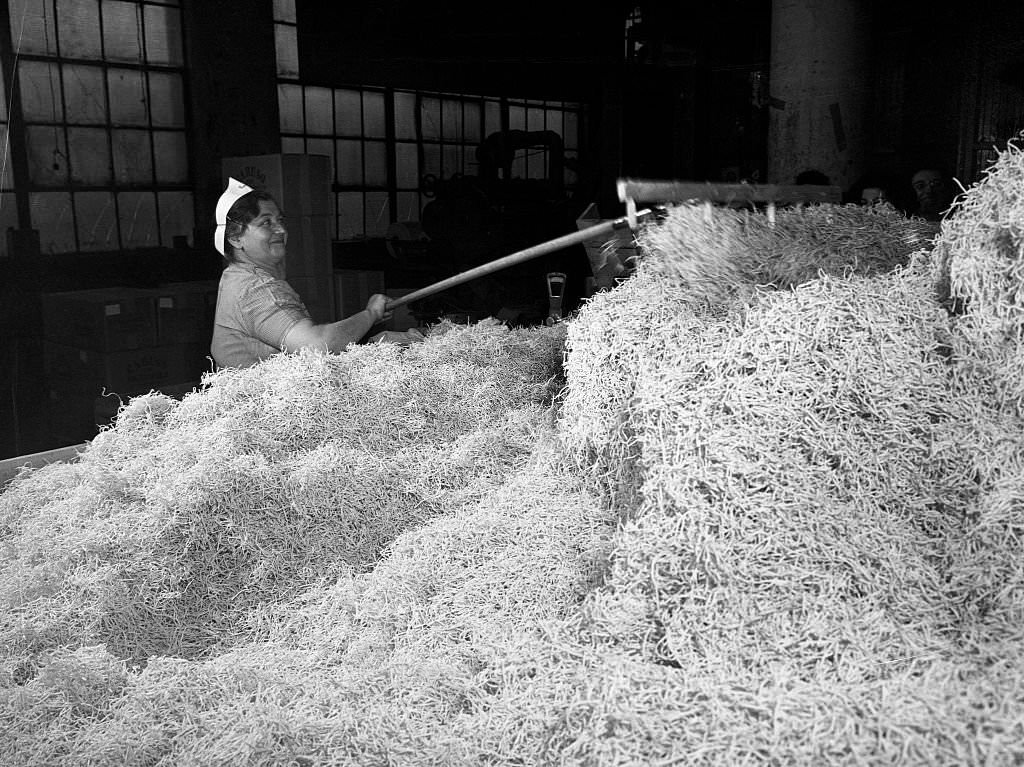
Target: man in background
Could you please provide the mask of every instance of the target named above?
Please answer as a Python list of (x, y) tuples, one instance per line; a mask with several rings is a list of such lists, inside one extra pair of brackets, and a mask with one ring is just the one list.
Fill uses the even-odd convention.
[(953, 198), (953, 188), (951, 179), (939, 169), (929, 167), (917, 171), (911, 178), (911, 184), (916, 200), (915, 207), (909, 213), (929, 221), (940, 221), (943, 215), (951, 205)]

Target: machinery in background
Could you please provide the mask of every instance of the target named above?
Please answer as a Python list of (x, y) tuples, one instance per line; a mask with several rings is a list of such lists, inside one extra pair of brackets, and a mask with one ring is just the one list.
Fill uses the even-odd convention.
[[(400, 250), (450, 274), (469, 269), (543, 241), (551, 240), (577, 229), (571, 203), (564, 186), (565, 157), (562, 139), (555, 131), (526, 131), (509, 130), (490, 134), (477, 149), (478, 176), (457, 174), (447, 179), (423, 178), (423, 193), (431, 199), (424, 207), (417, 228), (420, 233), (406, 250), (403, 243), (389, 241), (389, 251), (394, 256)], [(586, 252), (579, 244), (503, 271), (459, 286), (410, 305), (410, 310), (425, 323), (454, 313), (477, 319), (493, 315), (515, 324), (543, 324), (549, 315), (548, 298), (542, 290), (547, 273), (557, 272), (565, 275), (561, 299), (567, 312), (583, 297), (590, 268)], [(513, 178), (513, 166), (522, 153), (544, 153), (546, 174), (543, 178)]]

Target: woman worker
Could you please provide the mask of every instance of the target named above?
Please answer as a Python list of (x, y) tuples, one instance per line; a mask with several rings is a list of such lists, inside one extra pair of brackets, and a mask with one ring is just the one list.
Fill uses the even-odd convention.
[[(216, 207), (215, 245), (224, 258), (225, 267), (220, 280), (211, 349), (217, 367), (247, 367), (275, 353), (310, 348), (339, 352), (362, 339), (374, 325), (390, 317), (385, 295), (371, 295), (364, 310), (338, 322), (315, 324), (300, 297), (284, 279), (287, 234), (280, 209), (272, 196), (231, 178)], [(423, 339), (417, 330), (404, 333), (387, 332), (376, 335), (374, 340), (390, 340), (404, 345)]]

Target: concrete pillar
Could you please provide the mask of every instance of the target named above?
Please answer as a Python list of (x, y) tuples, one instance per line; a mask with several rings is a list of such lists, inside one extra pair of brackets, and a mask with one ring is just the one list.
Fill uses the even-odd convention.
[(868, 4), (858, 0), (775, 0), (772, 4), (771, 48), (769, 78), (770, 99), (768, 145), (768, 182), (773, 183), (793, 183), (796, 175), (804, 170), (813, 169), (823, 172), (832, 183), (847, 189), (866, 169), (868, 151), (869, 21)]

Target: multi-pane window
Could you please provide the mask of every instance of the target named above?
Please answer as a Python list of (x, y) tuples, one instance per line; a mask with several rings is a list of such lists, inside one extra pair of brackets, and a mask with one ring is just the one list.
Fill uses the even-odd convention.
[(580, 104), (371, 87), (329, 88), (300, 82), (294, 0), (274, 0), (282, 152), (320, 154), (331, 156), (334, 167), (335, 239), (350, 240), (384, 236), (391, 222), (420, 220), (422, 208), (440, 185), (456, 176), (477, 176), (481, 170), (477, 151), (486, 138), (502, 130), (557, 134), (561, 143), (532, 145), (517, 149), (506, 179), (545, 179), (556, 173), (567, 191), (576, 186), (573, 160), (578, 156), (581, 108)]
[[(279, 96), (283, 152), (330, 155), (335, 169), (336, 238), (342, 240), (383, 236), (393, 221), (419, 221), (422, 208), (439, 184), (456, 176), (477, 176), (481, 170), (477, 151), (487, 137), (504, 129), (559, 136), (562, 146), (537, 144), (517, 151), (510, 167), (510, 178), (546, 179), (556, 168), (566, 189), (572, 189), (577, 180), (565, 162), (578, 156), (579, 106), (571, 103), (510, 100), (488, 97), (367, 88), (329, 88), (279, 82)], [(552, 158), (552, 152), (561, 152), (561, 158)]]
[(277, 71), (279, 77), (286, 78), (298, 78), (299, 74), (296, 15), (294, 0), (274, 0), (275, 35)]
[(186, 136), (185, 87), (181, 16), (178, 0), (9, 0), (12, 44), (15, 52), (17, 86), (24, 120), (32, 226), (39, 231), (42, 251), (54, 253), (107, 250), (136, 247), (171, 246), (175, 237), (192, 235), (194, 214)]

